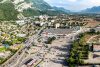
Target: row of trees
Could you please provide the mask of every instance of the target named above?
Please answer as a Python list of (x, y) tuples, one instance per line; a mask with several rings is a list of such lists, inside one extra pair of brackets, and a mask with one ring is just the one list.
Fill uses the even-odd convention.
[(96, 29), (90, 29), (90, 31), (86, 33), (91, 34), (93, 35), (94, 34), (100, 34), (100, 32), (95, 30)]
[(82, 60), (87, 59), (88, 59), (89, 50), (89, 46), (84, 39), (86, 38), (84, 38), (86, 34), (87, 35), (96, 35), (100, 34), (99, 30), (97, 33), (95, 29), (90, 29), (90, 31), (85, 33), (83, 33), (77, 36), (79, 39), (74, 41), (72, 44), (72, 49), (70, 51), (70, 55), (68, 59), (66, 59), (68, 64), (69, 64), (70, 67), (75, 67), (77, 65), (84, 64), (84, 61)]
[(83, 39), (84, 35), (85, 34), (81, 34), (80, 33), (79, 38), (81, 38), (73, 42), (72, 45), (72, 49), (70, 51), (70, 55), (68, 59), (66, 59), (68, 64), (69, 64), (70, 67), (73, 67), (77, 65), (84, 64), (83, 58), (84, 59), (88, 59), (88, 55), (89, 51), (88, 53), (89, 49), (89, 46), (83, 43), (84, 42), (81, 42), (85, 40), (80, 40)]
[(49, 37), (47, 41), (44, 43), (48, 44), (51, 44), (53, 40), (57, 39), (54, 37)]
[(72, 23), (68, 23), (68, 26), (83, 26), (87, 24), (88, 23), (82, 22), (84, 23), (80, 22), (74, 22)]
[(23, 37), (17, 37), (16, 39), (9, 41), (4, 40), (4, 41), (1, 43), (6, 44), (10, 46), (14, 44), (21, 43), (25, 41), (27, 39)]

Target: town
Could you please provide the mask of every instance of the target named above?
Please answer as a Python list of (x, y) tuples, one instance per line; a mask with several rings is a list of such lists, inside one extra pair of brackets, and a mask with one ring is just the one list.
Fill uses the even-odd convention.
[(54, 16), (42, 15), (38, 16), (34, 16), (34, 18), (30, 17), (21, 18), (20, 20), (12, 21), (0, 21), (0, 61), (1, 67), (69, 67), (67, 66), (72, 67), (76, 66), (81, 67), (89, 67), (93, 66), (100, 67), (100, 44), (100, 15), (95, 15), (95, 16), (91, 14), (91, 17), (90, 15), (78, 14), (73, 14), (65, 15), (67, 14), (62, 14), (60, 15)]

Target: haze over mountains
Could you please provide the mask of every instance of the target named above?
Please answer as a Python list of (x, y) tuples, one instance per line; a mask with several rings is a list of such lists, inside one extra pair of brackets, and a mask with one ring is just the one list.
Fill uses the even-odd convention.
[[(19, 0), (20, 2), (19, 3), (21, 4), (21, 1), (25, 3), (26, 3), (31, 6), (31, 8), (35, 10), (39, 10), (41, 13), (41, 10), (44, 15), (45, 13), (48, 14), (48, 11), (51, 15), (52, 13), (55, 14), (58, 13), (56, 14), (62, 13), (66, 13), (73, 12), (75, 11), (71, 11), (67, 9), (62, 8), (64, 7), (59, 7), (53, 6), (53, 7), (43, 0)], [(88, 12), (92, 13), (96, 13), (100, 12), (100, 6), (95, 7), (89, 8), (88, 8), (84, 10), (82, 10), (82, 12), (86, 13), (90, 13)], [(25, 4), (22, 3), (24, 7)], [(17, 1), (18, 1), (18, 0), (14, 0)], [(67, 6), (67, 5), (66, 4), (66, 6)], [(81, 12), (81, 11), (80, 10), (80, 12)], [(55, 13), (55, 12), (56, 12), (57, 13)]]
[(100, 6), (95, 6), (91, 8), (87, 8), (87, 9), (82, 11), (82, 12), (89, 13), (100, 13)]
[[(51, 15), (66, 14), (72, 12), (69, 10), (65, 9), (61, 7), (57, 7), (55, 6), (53, 7), (48, 4), (48, 3), (43, 0), (0, 0), (0, 20), (12, 20), (10, 19), (16, 20), (19, 14), (22, 14), (24, 16), (32, 16), (44, 14)], [(100, 13), (100, 6), (97, 7), (89, 8), (85, 10), (84, 10), (81, 12), (88, 13)]]

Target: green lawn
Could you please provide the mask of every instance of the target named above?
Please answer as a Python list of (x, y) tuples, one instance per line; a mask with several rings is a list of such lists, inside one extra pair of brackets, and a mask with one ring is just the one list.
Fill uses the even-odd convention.
[(7, 48), (4, 47), (0, 48), (0, 51), (5, 51), (6, 49)]

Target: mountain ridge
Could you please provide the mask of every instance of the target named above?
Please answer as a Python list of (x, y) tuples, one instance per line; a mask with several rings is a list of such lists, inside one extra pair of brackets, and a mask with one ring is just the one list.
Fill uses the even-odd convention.
[[(28, 17), (41, 15), (45, 14), (50, 15), (55, 15), (64, 14), (68, 14), (66, 13), (70, 11), (67, 11), (67, 10), (63, 8), (59, 8), (57, 7), (55, 8), (53, 7), (43, 0), (0, 0), (0, 5), (3, 5), (2, 7), (0, 6), (0, 20), (11, 20), (22, 19), (20, 18), (19, 17), (21, 13), (21, 16)], [(6, 4), (10, 4), (10, 7), (9, 5), (7, 6)], [(7, 11), (4, 11), (5, 10)]]
[[(63, 10), (60, 9), (60, 8), (56, 7), (56, 9), (52, 7), (52, 6), (47, 3), (47, 2), (44, 1), (44, 0), (23, 0), (21, 2), (24, 2), (24, 4), (29, 6), (26, 6), (27, 8), (23, 8), (22, 5), (21, 6), (18, 5), (17, 8), (20, 11), (23, 12), (24, 14), (27, 14), (29, 16), (29, 15), (32, 15), (29, 12), (32, 12), (33, 15), (35, 11), (35, 15), (40, 15), (40, 14), (47, 14), (47, 15), (56, 15), (56, 14), (67, 14), (67, 12), (70, 12), (70, 11), (63, 8)], [(19, 8), (21, 8), (21, 10)], [(21, 3), (21, 4), (23, 4)], [(16, 0), (17, 1), (17, 0)], [(20, 2), (19, 2), (20, 3)], [(24, 6), (24, 5), (23, 5)], [(58, 10), (59, 9), (59, 10)], [(33, 12), (32, 11), (33, 11)], [(26, 16), (26, 15), (25, 15)]]
[(100, 13), (100, 6), (93, 6), (95, 7), (88, 8), (84, 10), (83, 10), (80, 12), (87, 13)]

